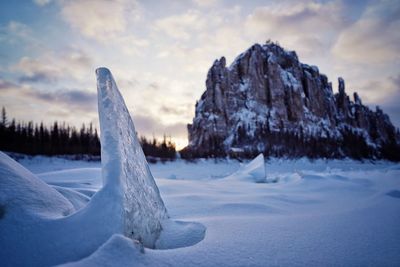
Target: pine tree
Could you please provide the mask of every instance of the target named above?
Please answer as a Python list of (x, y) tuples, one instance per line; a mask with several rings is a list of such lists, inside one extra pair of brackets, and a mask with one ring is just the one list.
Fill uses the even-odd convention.
[(1, 127), (7, 127), (7, 119), (6, 110), (4, 106), (2, 108), (2, 116), (1, 123)]

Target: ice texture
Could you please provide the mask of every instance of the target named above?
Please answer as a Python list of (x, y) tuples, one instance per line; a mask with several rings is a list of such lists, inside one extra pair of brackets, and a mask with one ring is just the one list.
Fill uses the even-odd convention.
[(161, 197), (157, 186), (151, 173), (136, 134), (135, 128), (132, 119), (110, 71), (105, 68), (100, 68), (96, 70), (97, 79), (98, 101), (98, 107), (100, 123), (101, 137), (102, 176), (104, 187), (114, 192), (122, 205), (123, 234), (130, 238), (140, 240), (147, 247), (153, 247), (162, 230), (161, 221), (168, 218), (167, 211)]

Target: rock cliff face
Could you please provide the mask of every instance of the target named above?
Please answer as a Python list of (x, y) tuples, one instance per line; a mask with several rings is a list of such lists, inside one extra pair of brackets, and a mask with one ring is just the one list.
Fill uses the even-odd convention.
[(331, 84), (325, 75), (320, 73), (317, 67), (300, 63), (295, 51), (287, 51), (276, 44), (268, 42), (264, 45), (255, 44), (237, 57), (231, 65), (227, 68), (225, 57), (215, 61), (208, 73), (206, 83), (206, 90), (196, 104), (194, 122), (188, 125), (189, 145), (183, 152), (183, 156), (218, 156), (233, 155), (250, 156), (263, 151), (266, 155), (283, 156), (338, 157), (348, 156), (356, 158), (380, 158), (399, 159), (399, 134), (386, 115), (377, 107), (375, 112), (364, 106), (356, 92), (352, 101), (346, 93), (344, 80), (339, 78), (339, 92), (334, 95)]

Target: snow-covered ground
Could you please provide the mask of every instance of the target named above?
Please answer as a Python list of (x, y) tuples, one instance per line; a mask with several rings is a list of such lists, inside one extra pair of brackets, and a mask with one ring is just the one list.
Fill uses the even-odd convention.
[[(184, 247), (164, 250), (142, 248), (131, 240), (116, 234), (93, 253), (67, 266), (296, 266), (398, 266), (400, 262), (400, 165), (387, 162), (361, 162), (349, 160), (317, 160), (312, 162), (306, 159), (294, 160), (273, 159), (266, 162), (265, 169), (269, 183), (255, 183), (253, 178), (244, 179), (252, 173), (259, 175), (260, 170), (254, 172), (253, 165), (250, 173), (243, 175), (245, 168), (236, 160), (201, 160), (191, 163), (180, 160), (173, 162), (151, 164), (150, 168), (155, 179), (171, 219), (168, 232), (162, 234), (159, 249), (164, 241), (169, 248), (174, 247), (175, 238), (185, 231), (192, 232)], [(85, 197), (89, 198), (102, 186), (100, 162), (71, 161), (57, 158), (36, 157), (23, 159), (19, 162), (49, 184), (79, 192), (83, 196), (77, 196), (78, 205), (85, 206)], [(206, 227), (205, 237), (196, 234), (196, 224), (184, 224), (189, 221), (198, 223), (199, 227)], [(7, 266), (7, 259), (1, 259), (3, 265)], [(51, 243), (58, 242), (55, 235)]]

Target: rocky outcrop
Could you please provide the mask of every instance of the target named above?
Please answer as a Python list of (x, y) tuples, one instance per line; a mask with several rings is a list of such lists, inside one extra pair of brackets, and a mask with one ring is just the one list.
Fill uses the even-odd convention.
[(339, 78), (338, 94), (333, 94), (332, 85), (325, 75), (320, 73), (317, 67), (301, 63), (294, 51), (287, 51), (276, 44), (269, 42), (263, 45), (256, 44), (237, 57), (228, 68), (224, 57), (215, 61), (207, 75), (206, 90), (196, 104), (194, 122), (188, 125), (189, 145), (183, 151), (183, 156), (218, 156), (233, 155), (252, 156), (261, 152), (266, 155), (283, 156), (337, 157), (349, 156), (356, 158), (366, 158), (370, 157), (399, 159), (399, 134), (390, 121), (389, 117), (378, 108), (374, 112), (364, 105), (356, 92), (352, 101), (346, 93), (344, 80)]

